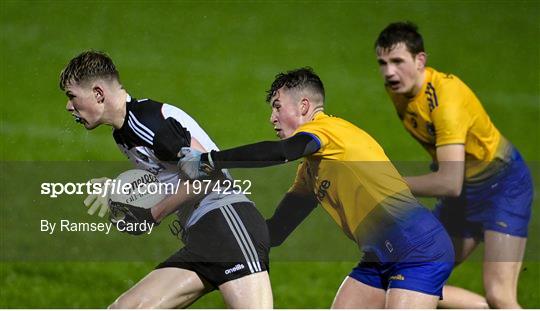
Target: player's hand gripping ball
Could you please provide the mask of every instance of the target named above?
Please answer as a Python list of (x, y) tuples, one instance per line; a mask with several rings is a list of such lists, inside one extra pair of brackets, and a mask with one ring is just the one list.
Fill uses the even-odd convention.
[(136, 235), (144, 233), (144, 231), (136, 230), (125, 230), (126, 227), (135, 228), (141, 227), (133, 225), (142, 223), (153, 224), (157, 224), (151, 213), (151, 208), (161, 201), (167, 196), (165, 187), (161, 187), (159, 182), (156, 176), (148, 171), (138, 169), (134, 169), (121, 173), (113, 182), (109, 197), (108, 203), (110, 210), (110, 221), (117, 225), (118, 229)]

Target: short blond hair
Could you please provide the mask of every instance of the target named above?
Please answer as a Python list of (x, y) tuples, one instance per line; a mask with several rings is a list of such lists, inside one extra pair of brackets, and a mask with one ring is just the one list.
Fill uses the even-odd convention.
[(62, 71), (60, 75), (59, 87), (63, 91), (69, 84), (74, 83), (80, 84), (97, 78), (115, 80), (119, 81), (119, 74), (111, 58), (106, 53), (98, 51), (89, 50), (82, 53), (70, 60), (67, 66)]

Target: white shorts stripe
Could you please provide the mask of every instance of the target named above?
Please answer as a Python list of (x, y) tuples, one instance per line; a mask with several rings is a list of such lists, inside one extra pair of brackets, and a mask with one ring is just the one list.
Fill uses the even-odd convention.
[(246, 239), (249, 244), (249, 249), (251, 249), (254, 255), (254, 258), (258, 271), (262, 271), (257, 251), (253, 244), (252, 240), (249, 235), (244, 225), (235, 209), (230, 205), (228, 205), (230, 212), (233, 214), (237, 221)]
[(252, 274), (254, 271), (249, 259), (237, 233), (233, 226), (229, 217), (223, 208), (221, 206), (220, 210), (224, 216), (237, 242), (243, 254), (249, 269)]
[(253, 243), (246, 242), (248, 241), (252, 242), (248, 235), (247, 238), (240, 229), (240, 225), (244, 226), (243, 225), (240, 220), (240, 224), (239, 225), (238, 220), (235, 219), (230, 210), (232, 207), (229, 205), (227, 205), (223, 207), (225, 211), (226, 212), (227, 212), (230, 218), (236, 229), (236, 231), (240, 237), (248, 255), (254, 270), (256, 271), (260, 271), (260, 267), (256, 264), (256, 258), (255, 260), (256, 253), (254, 249), (249, 246), (250, 244), (253, 245)]
[(235, 227), (237, 233), (239, 237), (240, 237), (247, 254), (248, 254), (251, 264), (254, 268), (254, 270), (258, 272), (260, 270), (258, 266), (255, 263), (255, 257), (253, 254), (254, 250), (249, 247), (249, 243), (246, 240), (249, 240), (249, 236), (246, 238), (242, 232), (239, 225), (237, 220), (234, 217), (230, 211), (230, 206), (228, 205), (223, 207), (225, 212), (228, 213), (229, 218)]

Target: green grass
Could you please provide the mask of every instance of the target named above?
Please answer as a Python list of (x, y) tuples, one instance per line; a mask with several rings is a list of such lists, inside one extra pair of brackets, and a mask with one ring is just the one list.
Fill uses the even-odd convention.
[[(0, 132), (1, 185), (0, 194), (0, 308), (103, 308), (143, 276), (178, 244), (161, 227), (158, 235), (143, 241), (120, 235), (104, 239), (93, 236), (72, 234), (53, 240), (39, 232), (38, 219), (64, 217), (88, 220), (78, 197), (52, 201), (39, 196), (38, 180), (74, 178), (81, 181), (109, 171), (96, 169), (95, 165), (107, 160), (111, 171), (124, 160), (110, 136), (110, 128), (100, 128), (88, 133), (75, 123), (64, 110), (66, 99), (57, 86), (59, 72), (71, 57), (86, 49), (104, 50), (112, 56), (121, 73), (122, 82), (132, 96), (147, 97), (177, 105), (196, 118), (222, 148), (262, 140), (274, 139), (273, 129), (268, 125), (269, 109), (264, 103), (265, 92), (277, 72), (302, 66), (312, 66), (325, 82), (328, 112), (346, 118), (367, 131), (379, 141), (392, 160), (408, 165), (414, 161), (427, 161), (427, 154), (403, 129), (383, 88), (373, 52), (373, 42), (380, 30), (391, 21), (406, 19), (417, 22), (424, 35), (430, 64), (442, 71), (454, 73), (471, 86), (502, 133), (518, 147), (533, 169), (538, 193), (540, 149), (539, 129), (540, 113), (540, 2), (536, 1), (432, 1), (241, 2), (237, 1), (176, 2), (166, 1), (0, 1), (0, 92), (2, 96)], [(324, 213), (320, 212), (311, 219), (282, 247), (272, 251), (271, 275), (276, 308), (327, 308), (340, 283), (357, 260), (353, 244), (346, 241)], [(527, 308), (540, 308), (540, 257), (538, 199), (534, 208), (527, 254), (519, 285), (520, 302)], [(291, 182), (294, 171), (293, 165), (280, 169), (268, 169), (256, 176), (253, 199), (267, 217)], [(477, 260), (470, 260), (457, 269), (449, 282), (482, 293), (481, 266)], [(194, 307), (207, 308), (224, 307), (218, 292), (198, 300)], [(116, 253), (124, 248), (142, 256), (144, 261), (124, 260)], [(330, 243), (344, 252), (337, 254), (320, 247)], [(63, 244), (73, 246), (78, 242), (83, 246), (62, 251)], [(247, 177), (247, 172), (236, 171), (235, 175)]]

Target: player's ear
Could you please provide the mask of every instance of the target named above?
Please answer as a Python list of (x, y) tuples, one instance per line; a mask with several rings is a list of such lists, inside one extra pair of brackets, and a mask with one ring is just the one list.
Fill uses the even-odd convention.
[(308, 112), (311, 104), (308, 98), (302, 98), (300, 105), (300, 111), (302, 115), (306, 115)]
[(95, 98), (98, 103), (103, 103), (104, 101), (104, 92), (103, 88), (99, 85), (94, 85), (92, 89)]
[(415, 57), (417, 66), (417, 70), (423, 70), (425, 67), (427, 59), (427, 54), (424, 52), (419, 52)]

